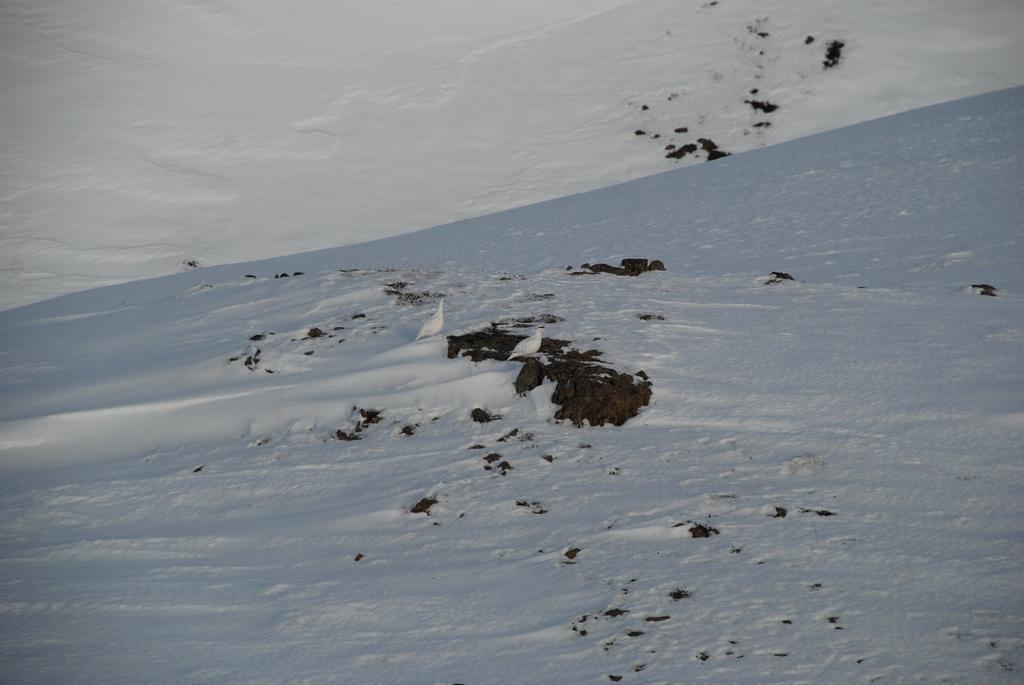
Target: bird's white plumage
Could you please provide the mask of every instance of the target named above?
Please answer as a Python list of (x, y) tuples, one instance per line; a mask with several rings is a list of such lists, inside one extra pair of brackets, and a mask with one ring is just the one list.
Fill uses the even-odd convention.
[(415, 340), (435, 335), (443, 330), (444, 324), (444, 299), (439, 302), (437, 309), (431, 317), (423, 323)]
[(520, 341), (515, 347), (509, 357), (509, 359), (522, 356), (532, 355), (539, 351), (542, 341), (542, 334), (544, 327), (540, 325), (532, 335)]

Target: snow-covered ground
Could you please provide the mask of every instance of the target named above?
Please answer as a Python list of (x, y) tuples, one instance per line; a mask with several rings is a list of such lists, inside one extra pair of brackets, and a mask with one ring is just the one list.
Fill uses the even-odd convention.
[[(0, 664), (10, 682), (485, 683), (1014, 683), (1024, 663), (1022, 448), (1024, 444), (1024, 260), (1020, 217), (1024, 215), (1024, 88), (920, 110), (560, 200), (377, 242), (112, 286), (0, 313)], [(433, 305), (401, 305), (384, 290), (393, 282), (447, 297), (447, 330), (457, 334), (512, 317), (558, 315), (545, 333), (601, 350), (616, 369), (650, 374), (653, 403), (622, 427), (579, 428), (553, 422), (548, 385), (519, 398), (511, 387), (519, 364), (447, 359), (443, 336), (412, 342)], [(564, 266), (624, 257), (661, 258), (669, 270), (632, 277), (573, 275)], [(360, 419), (355, 407), (384, 411), (356, 442), (333, 439)], [(504, 417), (483, 425), (469, 419), (477, 405)], [(512, 470), (484, 470), (489, 453), (500, 453)], [(799, 280), (765, 285), (770, 271), (787, 271)], [(428, 495), (438, 500), (425, 515), (408, 511)], [(706, 539), (688, 532), (698, 522), (719, 531)], [(995, 285), (995, 298), (970, 286)]]
[[(392, 235), (641, 177), (705, 158), (703, 151), (679, 161), (666, 158), (666, 146), (682, 147), (704, 137), (733, 153), (905, 110), (1022, 83), (1024, 4), (1016, 0), (863, 0), (858, 2), (701, 0), (522, 0), (502, 3), (465, 0), (306, 0), (299, 5), (271, 0), (170, 2), (166, 0), (7, 0), (0, 10), (0, 309), (85, 288), (179, 271), (189, 260), (204, 265), (251, 260)], [(823, 68), (828, 43), (844, 42), (838, 65)], [(767, 114), (744, 101), (772, 103), (780, 108)]]

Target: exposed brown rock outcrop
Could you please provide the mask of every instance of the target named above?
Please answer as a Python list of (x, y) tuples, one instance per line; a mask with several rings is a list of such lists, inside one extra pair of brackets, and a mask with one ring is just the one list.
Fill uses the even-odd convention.
[[(526, 358), (516, 381), (516, 392), (525, 393), (540, 385), (546, 379), (550, 379), (556, 384), (551, 400), (560, 406), (554, 417), (559, 420), (570, 420), (575, 426), (581, 426), (585, 421), (594, 426), (607, 424), (620, 425), (638, 414), (641, 408), (649, 404), (652, 392), (650, 381), (644, 376), (622, 373), (606, 366), (599, 359), (601, 353), (597, 350), (580, 351), (574, 348), (566, 350), (569, 341), (545, 337), (538, 357)], [(486, 359), (505, 361), (517, 343), (525, 337), (502, 329), (495, 323), (488, 328), (478, 332), (448, 337), (448, 358), (465, 356), (476, 362)]]

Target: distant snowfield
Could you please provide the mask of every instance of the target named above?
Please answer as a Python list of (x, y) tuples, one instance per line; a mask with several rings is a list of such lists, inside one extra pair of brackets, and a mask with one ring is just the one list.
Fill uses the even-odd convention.
[[(179, 274), (73, 294), (0, 314), (0, 662), (12, 682), (481, 683), (1015, 683), (1024, 664), (1024, 606), (1018, 586), (1024, 551), (1024, 394), (1024, 257), (1019, 218), (1024, 215), (1024, 89), (1018, 88), (916, 111), (580, 195), (376, 242)], [(447, 332), (469, 332), (503, 319), (551, 314), (564, 318), (546, 332), (601, 351), (614, 368), (651, 375), (652, 404), (620, 428), (554, 424), (548, 385), (518, 397), (512, 386), (519, 364), (446, 359), (444, 337), (412, 340), (433, 307), (401, 305), (384, 289), (400, 280), (412, 291), (447, 296)], [(638, 256), (664, 259), (668, 269), (634, 278), (573, 274), (564, 266)], [(357, 442), (334, 439), (360, 420), (356, 407), (383, 411)], [(478, 405), (504, 417), (478, 425), (468, 415)], [(505, 474), (483, 468), (491, 452), (510, 462)], [(770, 271), (787, 271), (799, 280), (767, 284)], [(408, 511), (427, 496), (437, 499), (427, 514)], [(695, 522), (716, 529), (709, 538), (692, 537)]]
[[(204, 265), (243, 261), (370, 240), (633, 179), (704, 158), (702, 152), (679, 161), (665, 158), (667, 145), (682, 146), (704, 136), (732, 153), (913, 108), (1022, 83), (1024, 59), (1019, 33), (1024, 21), (1024, 4), (1010, 0), (919, 0), (822, 3), (815, 0), (690, 2), (605, 0), (497, 3), (464, 0), (304, 2), (298, 7), (270, 0), (179, 2), (127, 0), (104, 2), (12, 0), (0, 9), (0, 307), (6, 308), (85, 288), (179, 271), (189, 260)], [(842, 61), (833, 69), (823, 69), (826, 44), (843, 40)], [(778, 104), (770, 114), (752, 108), (745, 100)]]

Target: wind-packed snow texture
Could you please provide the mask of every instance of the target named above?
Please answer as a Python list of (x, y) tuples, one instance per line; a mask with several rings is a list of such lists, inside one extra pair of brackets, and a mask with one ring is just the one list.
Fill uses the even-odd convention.
[[(1015, 683), (1023, 665), (1020, 578), (1024, 538), (1021, 449), (1024, 442), (1022, 260), (1024, 90), (1016, 89), (929, 108), (573, 197), (374, 243), (113, 286), (0, 313), (0, 657), (4, 681), (24, 683), (606, 683)], [(545, 334), (602, 350), (605, 361), (626, 372), (646, 371), (653, 383), (653, 403), (622, 427), (578, 428), (551, 421), (550, 384), (519, 398), (511, 387), (520, 363), (447, 359), (444, 336), (412, 341), (437, 296), (447, 296), (446, 332), (468, 332), (500, 320), (556, 314)], [(564, 266), (638, 256), (662, 259), (668, 270), (639, 276), (575, 275)], [(476, 406), (503, 417), (487, 424), (469, 419)], [(766, 284), (771, 271), (787, 271), (797, 280)], [(995, 298), (971, 286), (994, 285)]]
[[(170, 2), (163, 0), (8, 0), (0, 9), (0, 309), (100, 285), (208, 266), (361, 242), (630, 180), (707, 158), (705, 151), (668, 159), (702, 137), (733, 153), (917, 107), (1022, 84), (1024, 4), (1010, 0), (865, 0), (859, 2), (781, 1), (580, 0), (496, 2), (461, 0), (306, 0), (299, 6), (274, 0)], [(824, 68), (829, 44), (844, 43), (836, 66)]]

